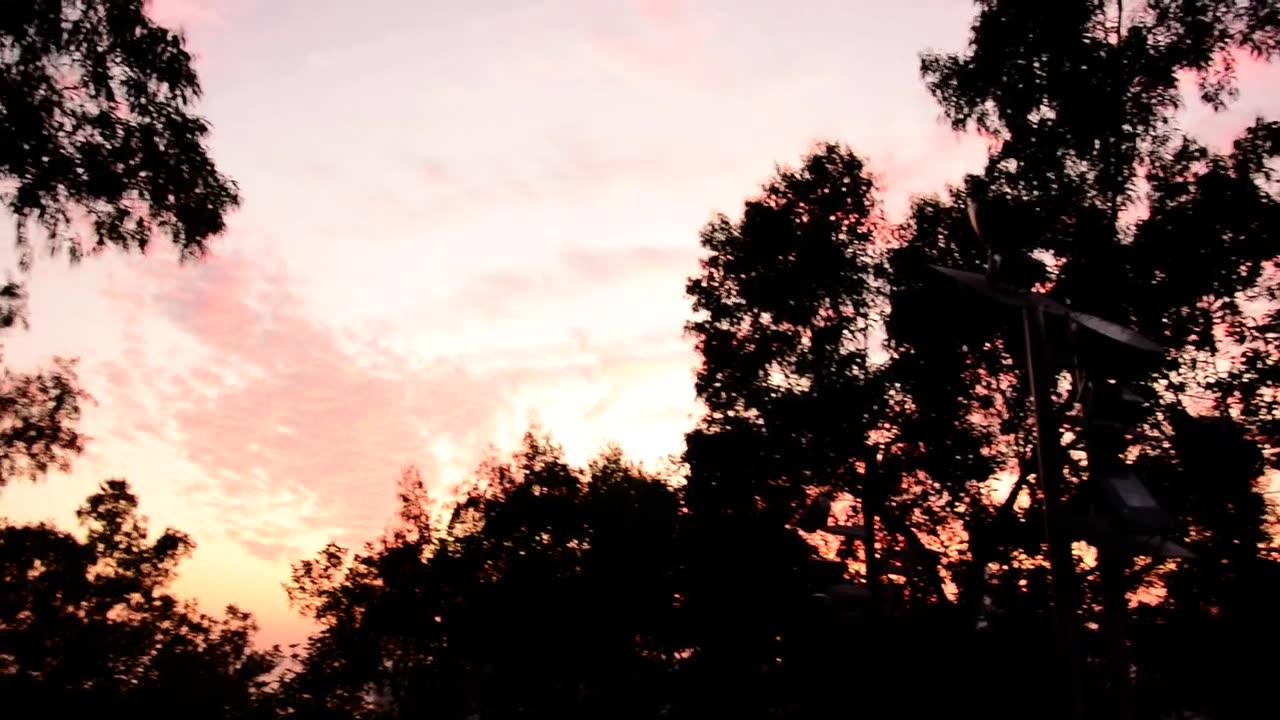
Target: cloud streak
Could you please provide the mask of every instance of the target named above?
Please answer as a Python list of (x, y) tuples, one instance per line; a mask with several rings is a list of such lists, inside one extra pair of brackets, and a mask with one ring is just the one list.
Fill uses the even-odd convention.
[[(132, 293), (116, 285), (109, 293), (115, 303), (158, 317), (191, 342), (190, 361), (173, 370), (149, 348), (134, 347), (135, 362), (102, 365), (123, 442), (145, 434), (176, 445), (209, 479), (190, 488), (191, 500), (214, 511), (230, 537), (250, 552), (270, 558), (293, 555), (330, 537), (349, 542), (370, 538), (390, 515), (393, 481), (402, 466), (413, 463), (423, 467), (425, 476), (441, 482), (471, 469), (491, 442), (510, 443), (532, 409), (569, 425), (569, 435), (601, 418), (628, 415), (628, 385), (654, 380), (668, 391), (656, 408), (671, 424), (685, 421), (692, 353), (677, 334), (601, 342), (589, 335), (479, 353), (452, 352), (436, 356), (392, 349), (378, 338), (346, 336), (308, 315), (295, 280), (282, 266), (231, 253), (183, 270), (140, 263)], [(596, 276), (600, 283), (625, 283), (628, 272), (649, 273), (679, 259), (679, 255), (643, 248), (632, 253), (630, 270), (615, 269), (608, 258), (588, 251), (568, 255), (562, 275)], [(513, 303), (558, 291), (556, 283), (490, 276), (474, 287), (508, 288)], [(464, 290), (454, 305), (462, 314), (478, 312)], [(631, 403), (640, 414), (654, 414), (652, 397)], [(598, 443), (602, 438), (578, 432), (579, 439)]]
[(655, 299), (665, 297), (680, 300), (685, 279), (697, 270), (698, 251), (685, 247), (631, 246), (616, 249), (575, 247), (554, 255), (551, 262), (479, 273), (469, 278), (442, 303), (445, 313), (465, 309), (464, 322), (495, 321), (537, 311), (553, 304), (598, 304), (613, 312), (633, 309), (619, 305), (608, 307), (611, 297), (632, 290), (651, 291), (662, 285), (665, 292), (654, 293)]
[(206, 23), (216, 20), (219, 16), (219, 10), (223, 0), (148, 0), (147, 7), (147, 12), (156, 22), (169, 27), (183, 28)]

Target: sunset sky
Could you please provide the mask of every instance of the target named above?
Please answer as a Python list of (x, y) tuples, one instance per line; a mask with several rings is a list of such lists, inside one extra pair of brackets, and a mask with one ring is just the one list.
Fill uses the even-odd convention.
[[(185, 27), (206, 95), (198, 110), (212, 122), (214, 159), (240, 184), (244, 202), (206, 263), (181, 268), (166, 247), (146, 257), (103, 256), (70, 269), (64, 260), (42, 260), (31, 275), (31, 330), (5, 339), (5, 362), (29, 370), (56, 355), (80, 357), (83, 381), (99, 403), (88, 410), (82, 427), (94, 440), (71, 474), (3, 490), (0, 513), (16, 520), (50, 519), (71, 528), (75, 508), (105, 477), (128, 477), (156, 529), (169, 525), (189, 532), (200, 546), (177, 587), (210, 610), (232, 601), (257, 614), (268, 642), (298, 642), (308, 627), (288, 609), (281, 586), (290, 564), (332, 539), (351, 544), (373, 538), (391, 514), (399, 469), (416, 463), (430, 483), (446, 484), (466, 476), (489, 444), (510, 448), (534, 416), (581, 461), (612, 439), (649, 464), (678, 451), (694, 417), (692, 348), (681, 332), (690, 311), (682, 287), (698, 263), (697, 229), (717, 210), (733, 214), (779, 162), (796, 161), (818, 138), (843, 140), (871, 158), (891, 217), (901, 216), (911, 194), (936, 190), (983, 164), (984, 143), (949, 131), (918, 78), (918, 52), (963, 47), (973, 7), (964, 0), (774, 2), (762, 0), (155, 0), (152, 13), (164, 23)], [(1280, 73), (1246, 64), (1238, 109), (1222, 117), (1194, 109), (1184, 120), (1211, 138), (1228, 138), (1258, 113), (1280, 118)], [(10, 236), (0, 234), (5, 267), (13, 267)]]

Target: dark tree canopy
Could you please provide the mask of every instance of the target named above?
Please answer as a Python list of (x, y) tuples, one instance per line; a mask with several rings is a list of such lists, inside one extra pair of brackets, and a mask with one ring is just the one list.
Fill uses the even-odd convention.
[(306, 645), (301, 670), (286, 678), (282, 697), (292, 712), (309, 717), (469, 717), (655, 717), (672, 692), (666, 676), (682, 654), (677, 556), (678, 493), (666, 483), (627, 463), (617, 451), (606, 452), (586, 468), (570, 467), (549, 439), (530, 432), (523, 448), (509, 460), (487, 463), (441, 521), (432, 519), (430, 500), (416, 471), (406, 472), (400, 485), (401, 517), (382, 540), (356, 553), (334, 545), (295, 566), (288, 593), (296, 605), (323, 627)]
[[(1018, 280), (1025, 288), (1037, 283), (1071, 305), (1135, 327), (1172, 350), (1162, 367), (1128, 365), (1105, 346), (1084, 346), (1087, 360), (1132, 383), (1148, 384), (1159, 399), (1144, 439), (1152, 453), (1170, 457), (1165, 443), (1189, 409), (1241, 424), (1249, 438), (1271, 448), (1277, 415), (1273, 358), (1278, 349), (1273, 320), (1277, 305), (1280, 203), (1274, 182), (1275, 162), (1280, 153), (1280, 123), (1260, 118), (1223, 153), (1215, 153), (1177, 127), (1177, 111), (1184, 100), (1176, 91), (1180, 73), (1199, 76), (1205, 100), (1225, 108), (1232, 98), (1232, 53), (1250, 51), (1265, 59), (1275, 56), (1278, 16), (1271, 4), (1254, 2), (1102, 3), (1082, 1), (1051, 3), (983, 2), (974, 24), (970, 48), (962, 54), (925, 54), (921, 67), (929, 87), (957, 128), (976, 126), (999, 140), (984, 173), (943, 197), (919, 201), (905, 227), (909, 243), (896, 253), (898, 292), (890, 319), (890, 335), (902, 338), (903, 347), (935, 341), (927, 326), (907, 322), (909, 291), (930, 292), (922, 260), (978, 269), (985, 253), (963, 221), (966, 199), (977, 194), (998, 211), (1000, 242), (1036, 259)], [(995, 366), (1002, 351), (993, 326), (981, 337), (952, 338)], [(955, 326), (938, 322), (935, 334)]]
[[(210, 126), (192, 111), (201, 89), (182, 36), (156, 24), (147, 16), (145, 0), (13, 0), (0, 13), (0, 199), (15, 221), (20, 266), (28, 270), (34, 257), (33, 230), (44, 233), (50, 254), (65, 252), (72, 261), (114, 245), (126, 251), (145, 251), (156, 237), (171, 239), (184, 259), (202, 257), (210, 240), (226, 228), (226, 215), (240, 203), (235, 183), (217, 170), (204, 143)], [(71, 460), (83, 450), (85, 439), (75, 428), (83, 405), (91, 400), (80, 387), (72, 362), (56, 358), (51, 369), (19, 374), (4, 368), (0, 377), (0, 488), (17, 477), (35, 481), (51, 469), (69, 469)], [(10, 282), (0, 288), (0, 333), (25, 322), (25, 291), (20, 283)]]
[(52, 469), (67, 471), (74, 457), (83, 451), (86, 439), (76, 428), (80, 415), (81, 404), (89, 399), (78, 383), (74, 362), (56, 358), (52, 368), (28, 374), (14, 373), (6, 368), (0, 368), (0, 489), (13, 480), (36, 481)]
[[(1019, 338), (1011, 325), (956, 322), (924, 265), (926, 261), (979, 270), (986, 250), (964, 223), (967, 200), (975, 196), (991, 210), (990, 245), (1031, 259), (1012, 280), (1023, 288), (1040, 287), (1070, 305), (1135, 327), (1170, 349), (1163, 363), (1138, 363), (1108, 344), (1077, 339), (1076, 356), (1058, 355), (1061, 368), (1077, 358), (1101, 374), (1125, 381), (1151, 397), (1133, 440), (1137, 466), (1160, 502), (1176, 514), (1195, 559), (1147, 574), (1141, 594), (1164, 601), (1139, 611), (1134, 648), (1140, 659), (1138, 686), (1148, 712), (1192, 709), (1231, 718), (1261, 699), (1255, 664), (1224, 646), (1265, 648), (1277, 624), (1245, 599), (1275, 598), (1275, 573), (1263, 486), (1268, 458), (1274, 463), (1277, 334), (1267, 326), (1278, 306), (1277, 195), (1273, 172), (1280, 148), (1277, 122), (1260, 118), (1224, 152), (1214, 152), (1178, 126), (1181, 76), (1198, 78), (1200, 100), (1222, 110), (1234, 100), (1234, 64), (1239, 57), (1275, 58), (1279, 16), (1271, 2), (1103, 3), (1082, 1), (1051, 3), (982, 2), (965, 53), (924, 55), (921, 72), (955, 127), (978, 129), (996, 140), (986, 170), (941, 197), (918, 201), (904, 229), (905, 245), (893, 254), (895, 292), (888, 330), (901, 354), (950, 343), (986, 370), (973, 378), (973, 392), (1026, 406), (1017, 347), (1004, 347), (1001, 338)], [(1001, 558), (997, 604), (1008, 609), (1026, 601), (1019, 587), (1027, 577), (1009, 539), (990, 558)], [(1008, 441), (994, 447), (1012, 466), (1024, 457), (1028, 426), (1007, 425)], [(1079, 434), (1066, 425), (1069, 453), (1065, 469), (1074, 489), (1085, 476)], [(1096, 576), (1086, 576), (1086, 614), (1097, 612)], [(970, 522), (970, 538), (1000, 536), (991, 522), (982, 537)], [(1026, 520), (1038, 512), (1033, 498)], [(998, 316), (990, 307), (972, 312)]]
[[(992, 2), (980, 2), (968, 51), (924, 56), (921, 73), (955, 128), (982, 131), (995, 141), (987, 168), (940, 197), (919, 198), (902, 226), (880, 238), (848, 232), (842, 220), (850, 187), (862, 189), (857, 205), (871, 220), (876, 202), (861, 159), (828, 145), (806, 158), (798, 171), (781, 170), (760, 198), (747, 201), (740, 223), (718, 218), (702, 233), (707, 259), (689, 287), (696, 319), (689, 325), (703, 357), (696, 388), (709, 413), (688, 438), (688, 504), (719, 555), (707, 566), (760, 574), (771, 554), (733, 533), (760, 540), (764, 529), (707, 520), (737, 511), (778, 523), (794, 512), (806, 488), (843, 487), (865, 500), (882, 494), (884, 524), (941, 549), (940, 570), (953, 585), (966, 624), (985, 614), (988, 632), (957, 652), (994, 651), (993, 673), (1008, 673), (1022, 688), (1043, 687), (1024, 667), (1035, 652), (1024, 643), (1049, 644), (1044, 614), (1048, 601), (1020, 325), (983, 301), (961, 295), (926, 266), (933, 262), (982, 272), (990, 249), (1020, 258), (1008, 280), (1021, 289), (1039, 288), (1070, 305), (1137, 328), (1172, 349), (1164, 363), (1142, 362), (1085, 337), (1073, 349), (1091, 369), (1146, 388), (1155, 400), (1147, 407), (1134, 445), (1147, 482), (1181, 522), (1184, 540), (1201, 558), (1147, 574), (1142, 591), (1166, 597), (1144, 621), (1165, 624), (1176, 607), (1189, 607), (1206, 639), (1218, 631), (1242, 644), (1245, 626), (1264, 637), (1276, 626), (1243, 601), (1248, 587), (1271, 593), (1266, 504), (1260, 492), (1266, 462), (1274, 462), (1277, 275), (1276, 123), (1260, 118), (1224, 154), (1211, 151), (1177, 127), (1180, 76), (1199, 77), (1201, 100), (1223, 109), (1234, 99), (1232, 64), (1246, 53), (1265, 60), (1276, 55), (1277, 11), (1267, 3)], [(1194, 666), (1222, 645), (1175, 646), (1175, 637), (1140, 624), (1145, 651), (1168, 661), (1146, 665), (1141, 686), (1166, 688), (1146, 709), (1194, 708), (1228, 714), (1260, 697), (1244, 660), (1212, 676), (1232, 679), (1229, 691), (1199, 692), (1213, 686), (1172, 668)], [(1079, 508), (1086, 470), (1078, 433), (1067, 426), (1070, 507)], [(992, 221), (980, 242), (968, 223), (966, 204), (978, 199)], [(876, 356), (844, 328), (822, 335), (830, 325), (861, 326), (863, 338), (883, 333)], [(1096, 578), (1086, 581), (1086, 619), (1099, 613)], [(1057, 336), (1053, 358), (1063, 370), (1073, 360)], [(1014, 481), (1011, 489), (992, 492), (996, 472)], [(730, 572), (702, 588), (715, 599)], [(1233, 463), (1222, 463), (1213, 447), (1232, 447)], [(1056, 389), (1064, 407), (1072, 386), (1066, 381)], [(860, 358), (873, 361), (837, 366), (831, 358)], [(931, 606), (945, 609), (952, 600), (937, 593)]]
[(195, 544), (183, 533), (169, 529), (152, 541), (145, 518), (137, 514), (137, 500), (124, 480), (109, 480), (77, 512), (86, 534), (85, 540), (46, 525), (0, 525), (0, 663), (0, 694), (11, 700), (7, 711), (17, 718), (79, 715), (86, 712), (135, 717), (250, 718), (266, 706), (260, 702), (279, 653), (254, 647), (255, 624), (248, 614), (229, 606), (223, 619), (212, 618), (166, 592), (180, 561), (191, 554)]
[[(740, 499), (719, 493), (713, 500), (722, 511), (760, 502), (772, 510), (789, 501), (770, 492), (792, 493), (847, 470), (850, 443), (857, 443), (872, 428), (866, 417), (840, 409), (866, 406), (875, 364), (874, 315), (881, 303), (881, 287), (873, 273), (880, 251), (875, 242), (876, 231), (883, 228), (871, 178), (862, 159), (844, 146), (829, 144), (816, 149), (795, 169), (781, 167), (759, 196), (746, 203), (739, 223), (722, 215), (703, 228), (700, 241), (709, 254), (702, 262), (702, 272), (687, 284), (696, 318), (686, 326), (702, 358), (695, 387), (707, 411), (697, 435), (745, 433), (755, 436), (758, 461), (752, 476), (740, 475), (733, 483), (745, 493)], [(698, 503), (699, 483), (690, 486), (691, 502)]]
[(6, 3), (0, 22), (0, 197), (16, 218), (24, 264), (31, 262), (30, 223), (35, 222), (48, 236), (51, 252), (65, 251), (74, 259), (108, 246), (144, 251), (156, 236), (169, 237), (184, 257), (200, 257), (210, 239), (224, 230), (226, 214), (240, 202), (235, 184), (217, 170), (203, 142), (210, 126), (191, 111), (201, 89), (182, 36), (155, 23), (147, 16), (145, 0), (24, 0)]

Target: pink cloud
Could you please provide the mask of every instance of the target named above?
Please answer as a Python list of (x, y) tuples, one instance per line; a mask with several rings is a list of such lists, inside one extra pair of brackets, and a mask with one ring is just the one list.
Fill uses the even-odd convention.
[(631, 7), (646, 23), (591, 23), (586, 32), (588, 47), (602, 65), (617, 74), (633, 80), (692, 86), (708, 83), (714, 77), (706, 52), (713, 28), (704, 16), (695, 12), (690, 4), (681, 0), (638, 0)]
[(941, 126), (922, 128), (920, 137), (916, 142), (888, 145), (868, 158), (879, 185), (886, 212), (891, 220), (899, 220), (906, 214), (912, 197), (924, 193), (940, 192), (948, 183), (959, 183), (966, 173), (981, 171), (985, 164), (989, 148), (986, 140), (974, 134), (957, 134)]
[(132, 382), (132, 376), (128, 369), (118, 363), (110, 362), (102, 363), (100, 374), (111, 386), (126, 390), (130, 389)]
[[(415, 158), (408, 162), (396, 157), (397, 176), (362, 186), (358, 191), (367, 207), (400, 224), (435, 224), (491, 215), (498, 203), (508, 212), (517, 209), (577, 206), (613, 195), (661, 193), (676, 197), (742, 173), (744, 162), (740, 152), (727, 144), (684, 141), (679, 136), (660, 139), (633, 138), (631, 142), (620, 143), (567, 130), (554, 130), (528, 141), (520, 150), (521, 156), (514, 162), (511, 155)], [(341, 168), (334, 166), (327, 177), (344, 178)]]
[(653, 188), (678, 186), (691, 178), (727, 175), (739, 169), (740, 160), (731, 148), (712, 143), (680, 142), (677, 138), (658, 142), (638, 142), (626, 143), (594, 141), (588, 138), (563, 134), (548, 139), (547, 145), (553, 153), (549, 163), (552, 176), (578, 190), (590, 190), (606, 184), (614, 184)]
[[(587, 422), (605, 412), (619, 423), (616, 433), (627, 433), (625, 401), (634, 381), (664, 382), (680, 388), (691, 384), (692, 352), (675, 327), (669, 335), (602, 343), (585, 334), (570, 342), (550, 340), (537, 347), (424, 359), (389, 349), (375, 338), (347, 336), (310, 316), (298, 292), (297, 281), (282, 266), (231, 253), (188, 268), (159, 267), (160, 263), (139, 263), (137, 293), (113, 292), (117, 301), (138, 306), (139, 293), (148, 312), (204, 348), (194, 364), (172, 373), (152, 351), (142, 362), (108, 365), (101, 374), (117, 391), (112, 400), (122, 441), (149, 434), (176, 445), (211, 481), (187, 487), (193, 501), (214, 511), (231, 538), (256, 555), (277, 558), (305, 546), (309, 534), (321, 533), (345, 542), (368, 540), (390, 516), (395, 477), (405, 464), (418, 464), (428, 479), (471, 469), (491, 442), (504, 444), (516, 438), (502, 436), (531, 409), (520, 403), (530, 390), (555, 388), (564, 383), (587, 383), (588, 394), (568, 417)], [(627, 273), (660, 273), (691, 260), (686, 254), (642, 247), (615, 257), (587, 251), (568, 254), (559, 277), (608, 283), (626, 282)], [(519, 285), (515, 277), (488, 276), (480, 285), (511, 294), (512, 301), (563, 288), (551, 277)], [(459, 466), (445, 466), (430, 450), (439, 441), (456, 450)], [(679, 391), (670, 414), (682, 418)]]
[(447, 165), (437, 160), (431, 159), (426, 159), (421, 162), (421, 173), (424, 180), (430, 185), (447, 186), (457, 182), (457, 178)]
[(636, 5), (641, 14), (647, 19), (653, 22), (664, 25), (675, 25), (686, 17), (688, 10), (687, 4), (682, 0), (637, 0)]
[[(207, 349), (206, 359), (169, 382), (161, 382), (156, 362), (132, 369), (132, 381), (150, 388), (156, 406), (172, 413), (177, 441), (189, 457), (217, 481), (203, 501), (217, 508), (247, 546), (262, 547), (283, 542), (302, 528), (331, 528), (367, 535), (385, 519), (394, 476), (402, 465), (415, 461), (430, 467), (426, 441), (441, 436), (461, 445), (479, 448), (492, 437), (493, 415), (503, 402), (504, 383), (473, 378), (464, 367), (445, 361), (423, 364), (404, 358), (362, 358), (359, 350), (342, 347), (336, 335), (307, 315), (286, 274), (263, 272), (245, 257), (232, 254), (177, 272), (151, 272), (149, 301), (155, 313)], [(270, 522), (264, 509), (281, 502), (294, 503), (288, 522)], [(121, 426), (138, 426), (147, 418), (138, 404), (117, 401), (117, 409), (135, 417)], [(113, 384), (125, 386), (122, 366), (111, 366), (107, 374)]]
[(147, 12), (157, 23), (170, 27), (187, 27), (212, 21), (218, 17), (219, 8), (226, 0), (148, 0), (147, 5)]
[(110, 361), (98, 363), (96, 377), (102, 381), (102, 386), (92, 388), (94, 395), (108, 403), (124, 421), (114, 423), (110, 433), (112, 437), (125, 442), (135, 442), (140, 439), (139, 432), (150, 429), (149, 424), (141, 430), (139, 426), (143, 425), (147, 415), (144, 405), (140, 402), (138, 394), (139, 388), (131, 365)]
[(597, 296), (606, 296), (630, 286), (666, 283), (672, 295), (680, 296), (686, 278), (697, 270), (698, 251), (694, 249), (647, 246), (632, 246), (618, 249), (574, 248), (561, 253), (546, 265), (490, 272), (474, 276), (441, 305), (447, 310), (465, 308), (469, 314), (468, 321), (479, 319), (495, 320), (519, 310), (527, 310), (536, 304), (572, 300), (583, 302)]

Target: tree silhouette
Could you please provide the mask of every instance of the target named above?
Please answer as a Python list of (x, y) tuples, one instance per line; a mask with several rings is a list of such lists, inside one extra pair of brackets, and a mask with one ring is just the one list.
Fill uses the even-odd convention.
[[(937, 296), (924, 261), (979, 269), (983, 250), (963, 225), (967, 200), (976, 197), (989, 209), (991, 244), (1025, 259), (1008, 281), (1023, 289), (1038, 286), (1075, 308), (1132, 325), (1172, 350), (1161, 364), (1140, 363), (1104, 343), (1080, 339), (1073, 351), (1098, 374), (1122, 380), (1152, 396), (1133, 443), (1139, 466), (1161, 502), (1177, 514), (1200, 558), (1147, 575), (1146, 587), (1166, 595), (1149, 620), (1165, 625), (1138, 628), (1141, 682), (1164, 688), (1147, 695), (1145, 711), (1195, 709), (1232, 715), (1258, 699), (1262, 689), (1248, 672), (1195, 674), (1215, 647), (1169, 633), (1170, 622), (1192, 628), (1191, 616), (1173, 617), (1191, 604), (1196, 625), (1207, 622), (1220, 634), (1230, 627), (1250, 627), (1258, 640), (1274, 632), (1275, 621), (1225, 597), (1270, 592), (1271, 565), (1263, 556), (1265, 503), (1259, 494), (1265, 448), (1272, 447), (1274, 375), (1263, 368), (1277, 350), (1265, 324), (1274, 307), (1276, 246), (1271, 237), (1278, 203), (1268, 166), (1278, 151), (1276, 123), (1259, 119), (1224, 154), (1210, 151), (1178, 127), (1179, 77), (1194, 76), (1202, 100), (1221, 110), (1234, 99), (1234, 64), (1249, 52), (1261, 60), (1275, 57), (1278, 15), (1265, 3), (1096, 3), (1083, 1), (1040, 4), (981, 2), (967, 52), (923, 56), (922, 75), (955, 128), (976, 128), (996, 141), (986, 171), (943, 197), (917, 202), (907, 227), (908, 244), (896, 254), (894, 313)], [(907, 315), (893, 330), (907, 348), (945, 342), (964, 348), (987, 368), (973, 394), (1000, 383), (999, 366), (1021, 373), (1000, 321), (971, 336), (946, 308), (937, 309), (943, 320), (928, 327)], [(1025, 425), (997, 448), (1011, 467), (1021, 458)], [(1078, 481), (1084, 474), (1077, 431), (1070, 431), (1068, 476)], [(1018, 602), (1027, 571), (1003, 574), (1008, 602)], [(1014, 405), (1025, 405), (1021, 381), (1004, 384)], [(1060, 368), (1073, 361), (1060, 346)], [(998, 318), (991, 308), (973, 313)]]
[(687, 288), (696, 315), (686, 328), (702, 358), (694, 384), (706, 413), (687, 438), (690, 573), (689, 602), (699, 637), (690, 663), (720, 712), (756, 714), (772, 703), (764, 694), (783, 669), (803, 587), (799, 568), (807, 549), (787, 527), (811, 489), (863, 488), (855, 463), (871, 453), (863, 443), (874, 428), (876, 346), (872, 331), (882, 289), (874, 272), (877, 260), (876, 232), (883, 227), (871, 178), (861, 158), (842, 145), (820, 145), (795, 168), (782, 167), (744, 207), (740, 222), (719, 215), (703, 228), (700, 239), (707, 254)]
[(144, 0), (36, 0), (12, 5), (0, 20), (0, 132), (5, 138), (0, 149), (0, 179), (6, 180), (4, 203), (17, 218), (18, 240), (25, 265), (32, 261), (27, 222), (35, 220), (48, 235), (50, 251), (67, 251), (73, 260), (108, 245), (145, 251), (156, 233), (171, 238), (185, 258), (202, 256), (208, 240), (225, 229), (225, 214), (240, 202), (233, 182), (218, 172), (203, 144), (209, 125), (190, 110), (201, 89), (182, 36), (154, 23), (146, 14)]
[(145, 716), (179, 715), (191, 717), (257, 717), (279, 653), (252, 647), (256, 625), (248, 614), (229, 606), (224, 619), (212, 618), (166, 592), (178, 565), (196, 547), (185, 534), (170, 529), (150, 541), (146, 519), (137, 514), (137, 500), (124, 480), (108, 480), (76, 513), (87, 534), (83, 540), (45, 524), (0, 526), (0, 576), (5, 590), (0, 601), (0, 684), (6, 696), (22, 702), (11, 707), (15, 717), (39, 717), (95, 711)]
[(7, 369), (0, 369), (0, 488), (13, 479), (37, 480), (52, 468), (68, 471), (72, 458), (83, 451), (85, 439), (75, 428), (80, 414), (80, 405), (89, 397), (79, 387), (74, 361), (59, 358), (54, 360), (52, 368), (31, 374), (14, 373)]
[(875, 361), (872, 328), (879, 302), (874, 236), (880, 222), (870, 177), (861, 158), (842, 146), (831, 144), (815, 149), (796, 170), (781, 168), (759, 197), (746, 202), (739, 224), (720, 215), (702, 230), (701, 242), (708, 252), (699, 275), (688, 282), (696, 318), (687, 327), (702, 358), (695, 387), (707, 411), (689, 444), (696, 447), (708, 436), (737, 431), (754, 435), (761, 461), (753, 473), (739, 473), (705, 504), (700, 498), (703, 482), (696, 466), (691, 468), (690, 502), (710, 513), (750, 512), (757, 503), (779, 523), (788, 519), (806, 484), (829, 485), (832, 478), (849, 476), (850, 443), (859, 443), (871, 428), (863, 417), (840, 409), (867, 404), (855, 394), (867, 392)]
[[(210, 240), (225, 229), (227, 214), (240, 203), (236, 184), (217, 170), (204, 144), (209, 126), (191, 110), (202, 91), (182, 36), (156, 24), (147, 16), (145, 0), (30, 0), (8, 4), (0, 19), (0, 200), (14, 217), (20, 268), (28, 271), (34, 258), (33, 231), (43, 232), (50, 255), (65, 252), (72, 262), (111, 246), (144, 252), (156, 237), (168, 237), (184, 259), (202, 257)], [(56, 358), (50, 369), (24, 375), (4, 370), (0, 382), (0, 488), (16, 477), (36, 480), (51, 468), (69, 469), (71, 459), (83, 450), (85, 438), (74, 429), (86, 401), (72, 362)], [(25, 322), (25, 293), (22, 284), (10, 281), (0, 289), (0, 332)]]
[[(33, 373), (16, 373), (7, 368), (0, 368), (0, 489), (15, 479), (37, 480), (52, 468), (68, 470), (73, 458), (83, 451), (85, 439), (76, 429), (82, 405), (92, 400), (79, 384), (74, 361), (55, 357), (51, 368)], [(27, 295), (23, 286), (13, 281), (0, 286), (0, 334), (16, 326), (26, 326)]]
[[(1195, 74), (1203, 100), (1220, 109), (1231, 102), (1234, 53), (1274, 56), (1277, 15), (1260, 3), (1148, 3), (1131, 7), (1083, 1), (1044, 4), (982, 2), (967, 52), (924, 55), (921, 73), (956, 129), (973, 127), (995, 141), (987, 169), (940, 197), (920, 198), (898, 232), (858, 236), (841, 219), (850, 187), (861, 188), (863, 221), (874, 221), (875, 200), (859, 160), (832, 174), (832, 145), (805, 159), (801, 171), (781, 171), (759, 199), (748, 201), (740, 224), (718, 218), (702, 234), (708, 257), (689, 287), (697, 317), (690, 326), (703, 356), (697, 386), (708, 415), (688, 439), (689, 505), (696, 521), (719, 523), (705, 534), (735, 538), (714, 552), (726, 575), (705, 574), (708, 597), (784, 547), (758, 527), (733, 532), (725, 518), (737, 513), (781, 524), (809, 487), (842, 485), (867, 498), (869, 477), (886, 487), (882, 521), (942, 549), (940, 572), (958, 589), (962, 623), (987, 626), (964, 652), (984, 653), (1023, 690), (1044, 687), (1043, 672), (1025, 670), (1045, 660), (1047, 594), (1034, 471), (1020, 328), (998, 310), (948, 291), (928, 267), (931, 262), (983, 271), (993, 250), (1007, 257), (1005, 281), (1019, 289), (1038, 288), (1076, 308), (1134, 326), (1173, 349), (1165, 363), (1142, 362), (1090, 338), (1054, 337), (1053, 358), (1063, 370), (1078, 358), (1096, 373), (1148, 387), (1154, 397), (1134, 442), (1145, 474), (1206, 555), (1173, 571), (1156, 569), (1143, 582), (1168, 593), (1160, 612), (1191, 604), (1198, 619), (1214, 617), (1247, 588), (1264, 589), (1271, 565), (1263, 559), (1265, 505), (1257, 490), (1274, 431), (1276, 245), (1270, 238), (1277, 203), (1270, 167), (1276, 152), (1274, 124), (1260, 119), (1225, 154), (1213, 154), (1176, 127), (1179, 76)], [(838, 307), (863, 334), (836, 329), (834, 342), (820, 343), (824, 307)], [(828, 361), (834, 355), (869, 357), (865, 338), (877, 328), (885, 332), (878, 361), (841, 367)], [(1086, 473), (1078, 431), (1064, 425), (1070, 440), (1067, 473), (1076, 486)], [(1025, 713), (1030, 693), (1004, 691), (983, 712)], [(1197, 707), (1222, 710), (1247, 706), (1246, 673), (1236, 673), (1230, 703)], [(965, 208), (973, 198), (983, 210), (984, 242), (973, 234)], [(1231, 627), (1274, 627), (1274, 622), (1239, 608)], [(1213, 468), (1212, 446), (1236, 447), (1232, 467)], [(1190, 656), (1209, 648), (1192, 644), (1163, 655), (1191, 668)], [(1004, 498), (989, 491), (996, 471), (1015, 481)], [(754, 628), (746, 613), (722, 617), (723, 627)], [(1187, 709), (1170, 694), (1146, 709)], [(1090, 579), (1088, 611), (1095, 614), (1100, 590)], [(1160, 662), (1143, 682), (1168, 683)], [(1172, 635), (1142, 629), (1171, 650)], [(1065, 406), (1072, 385), (1056, 388)], [(835, 278), (868, 278), (862, 286)], [(813, 369), (830, 367), (834, 382)]]
[[(776, 677), (782, 698), (734, 691), (734, 713), (761, 714), (775, 704), (799, 715), (837, 710), (839, 698), (822, 696), (823, 677), (869, 693), (905, 692), (921, 677), (922, 659), (955, 639), (954, 605), (943, 588), (952, 559), (937, 552), (963, 535), (963, 523), (972, 508), (981, 506), (981, 484), (994, 470), (985, 452), (996, 432), (971, 418), (995, 407), (968, 393), (974, 374), (983, 370), (956, 345), (939, 342), (913, 353), (892, 333), (915, 311), (917, 324), (931, 318), (929, 304), (912, 309), (889, 304), (904, 297), (893, 284), (896, 235), (880, 216), (874, 182), (863, 160), (843, 145), (821, 144), (794, 169), (780, 168), (761, 195), (746, 202), (740, 223), (720, 216), (703, 230), (703, 271), (688, 283), (696, 317), (688, 326), (702, 356), (697, 388), (708, 412), (687, 439), (690, 577), (689, 604), (700, 636), (690, 665), (704, 669), (708, 685), (737, 683), (764, 692)], [(858, 579), (869, 587), (868, 621), (835, 635), (831, 626), (813, 625), (814, 608), (799, 604), (810, 588), (801, 561), (814, 552), (787, 526), (813, 490), (849, 491), (862, 528), (874, 529), (876, 554), (856, 553)], [(916, 701), (915, 710), (928, 713), (930, 701), (950, 696), (942, 692)], [(896, 561), (895, 579), (889, 583), (880, 556)], [(959, 673), (929, 677), (936, 686), (959, 679)]]
[(429, 713), (449, 717), (654, 717), (669, 695), (667, 675), (682, 654), (675, 548), (680, 504), (674, 488), (625, 461), (618, 450), (610, 450), (583, 469), (570, 467), (549, 439), (532, 432), (511, 460), (487, 462), (449, 508), (431, 502), (416, 471), (406, 472), (400, 484), (401, 519), (378, 541), (355, 553), (332, 544), (316, 557), (296, 564), (288, 590), (295, 605), (323, 626), (299, 656), (300, 668), (285, 680), (282, 698), (291, 715), (299, 717), (412, 717)]

